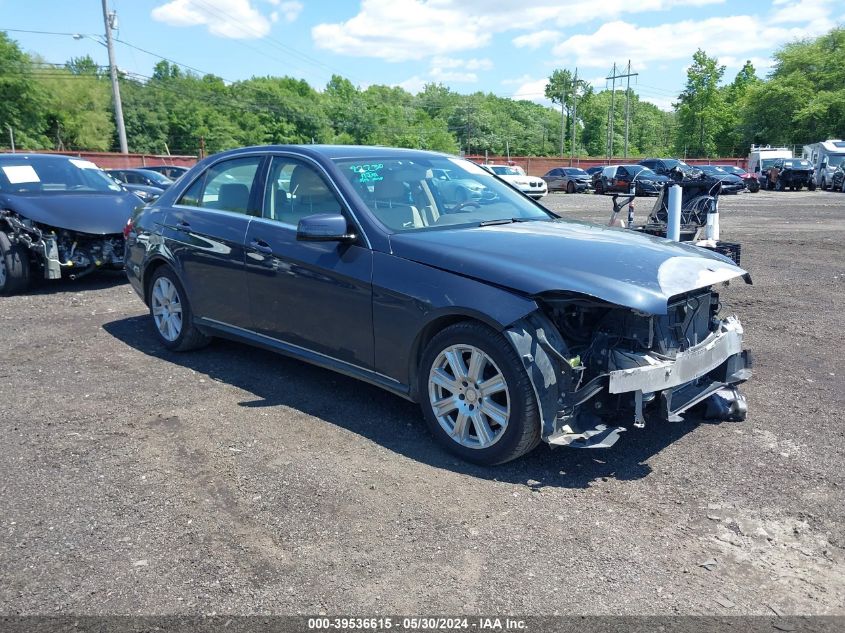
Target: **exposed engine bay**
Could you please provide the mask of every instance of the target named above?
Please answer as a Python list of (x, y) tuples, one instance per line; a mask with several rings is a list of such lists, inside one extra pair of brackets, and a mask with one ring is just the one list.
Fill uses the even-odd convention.
[(21, 216), (13, 211), (0, 208), (0, 231), (4, 232), (12, 245), (20, 245), (28, 249), (30, 256), (30, 263), (40, 267), (44, 279), (60, 279), (64, 270), (71, 279), (79, 278), (101, 268), (121, 269), (123, 265), (125, 239), (122, 234), (106, 235), (94, 235), (40, 224)]
[(528, 348), (541, 376), (531, 376), (536, 387), (541, 379), (549, 392), (550, 383), (556, 385), (557, 401), (537, 391), (543, 413), (543, 439), (552, 444), (589, 448), (611, 447), (626, 428), (619, 423), (643, 428), (649, 415), (670, 422), (682, 421), (681, 414), (700, 404), (702, 417), (725, 420), (745, 420), (746, 402), (735, 386), (750, 378), (750, 359), (742, 347), (742, 326), (736, 317), (721, 318), (719, 295), (709, 287), (674, 296), (669, 302), (666, 314), (653, 315), (583, 297), (549, 296), (541, 300), (541, 312), (530, 317), (521, 337), (513, 329), (508, 333), (521, 353)]

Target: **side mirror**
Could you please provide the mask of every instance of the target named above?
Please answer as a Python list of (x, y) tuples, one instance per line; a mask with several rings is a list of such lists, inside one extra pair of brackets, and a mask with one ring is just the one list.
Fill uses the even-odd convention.
[(356, 239), (356, 234), (348, 232), (348, 224), (346, 218), (340, 213), (327, 213), (325, 214), (316, 214), (304, 217), (299, 221), (297, 229), (297, 240), (302, 241), (350, 241)]

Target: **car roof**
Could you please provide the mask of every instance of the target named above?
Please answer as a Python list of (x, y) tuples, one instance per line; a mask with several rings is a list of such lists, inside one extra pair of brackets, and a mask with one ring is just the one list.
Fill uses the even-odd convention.
[(26, 153), (17, 152), (15, 153), (0, 153), (0, 160), (15, 160), (35, 158), (50, 160), (67, 160), (71, 159), (82, 160), (86, 160), (78, 157), (58, 154)]
[(423, 150), (377, 146), (345, 145), (303, 144), (298, 145), (289, 144), (287, 145), (265, 145), (245, 147), (226, 151), (213, 155), (217, 158), (229, 156), (236, 156), (243, 153), (258, 152), (281, 152), (288, 151), (313, 156), (318, 156), (334, 160), (349, 158), (359, 159), (378, 158), (404, 158), (409, 159), (415, 156), (441, 156), (456, 157), (448, 154)]

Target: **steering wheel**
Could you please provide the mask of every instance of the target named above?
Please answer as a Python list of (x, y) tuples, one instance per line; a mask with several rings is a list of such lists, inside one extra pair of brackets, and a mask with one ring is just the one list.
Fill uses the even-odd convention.
[(481, 204), (474, 200), (466, 200), (459, 203), (448, 212), (453, 213), (464, 213), (469, 212), (464, 210), (467, 207), (475, 207), (480, 208)]

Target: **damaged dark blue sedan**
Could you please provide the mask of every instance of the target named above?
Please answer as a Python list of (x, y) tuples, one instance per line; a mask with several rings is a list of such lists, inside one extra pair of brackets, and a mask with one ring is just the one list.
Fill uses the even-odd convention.
[[(431, 152), (373, 147), (307, 145), (251, 147), (218, 154), (199, 163), (154, 204), (136, 211), (127, 229), (126, 270), (131, 283), (149, 307), (156, 335), (168, 350), (196, 349), (217, 335), (261, 346), (367, 381), (420, 404), (433, 435), (443, 446), (469, 461), (490, 465), (516, 459), (542, 442), (577, 447), (610, 447), (628, 426), (643, 427), (647, 418), (675, 420), (698, 404), (702, 415), (723, 419), (744, 419), (746, 403), (736, 387), (751, 376), (739, 319), (721, 316), (716, 285), (748, 274), (727, 258), (709, 251), (628, 231), (561, 219), (489, 172), (466, 160)], [(489, 192), (483, 199), (455, 196), (436, 175), (446, 172)]]

